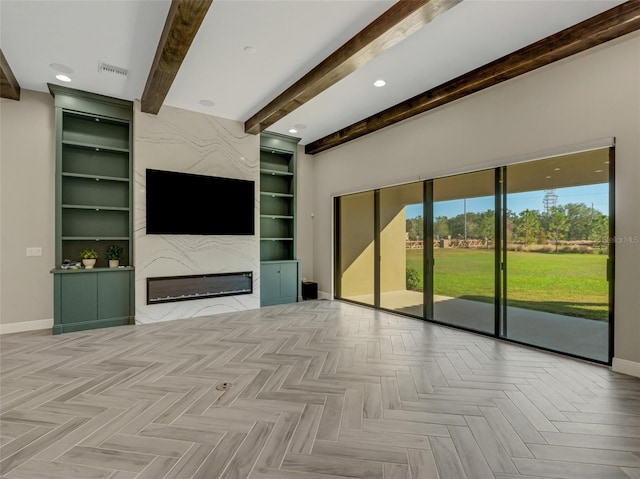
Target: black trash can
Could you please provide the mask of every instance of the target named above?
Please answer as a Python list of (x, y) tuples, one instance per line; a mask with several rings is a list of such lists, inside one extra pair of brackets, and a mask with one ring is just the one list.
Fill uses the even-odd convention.
[(313, 299), (318, 299), (318, 284), (315, 282), (311, 282), (303, 281), (302, 284), (302, 297), (304, 300)]

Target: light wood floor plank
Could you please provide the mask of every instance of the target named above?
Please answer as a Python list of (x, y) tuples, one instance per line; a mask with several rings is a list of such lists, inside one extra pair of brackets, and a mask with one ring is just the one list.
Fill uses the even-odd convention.
[(105, 469), (97, 468), (75, 464), (70, 464), (32, 459), (28, 461), (10, 473), (10, 477), (18, 479), (107, 479), (113, 474), (113, 469)]
[(296, 455), (289, 453), (285, 456), (281, 469), (298, 472), (308, 472), (318, 474), (334, 475), (357, 478), (378, 479), (383, 479), (383, 464), (380, 462), (367, 461), (329, 456), (318, 456)]
[(316, 436), (318, 439), (333, 440), (338, 440), (343, 405), (344, 401), (344, 397), (328, 397), (320, 421)]
[(305, 408), (296, 428), (290, 444), (289, 451), (295, 454), (310, 454), (323, 411), (323, 407), (319, 405), (309, 404)]
[(215, 448), (202, 463), (193, 477), (193, 479), (207, 479), (220, 477), (222, 473), (236, 453), (246, 437), (247, 434), (228, 432), (224, 436), (218, 443)]
[(279, 468), (301, 417), (298, 413), (284, 412), (277, 421), (269, 438), (264, 447), (255, 467), (275, 468)]
[(59, 462), (114, 469), (133, 472), (141, 472), (155, 458), (151, 455), (120, 451), (87, 447), (81, 446), (76, 446), (58, 458)]
[(478, 479), (491, 478), (493, 475), (481, 450), (468, 427), (456, 426), (449, 426), (452, 440), (456, 448), (456, 451), (468, 478), (471, 479)]
[(408, 449), (407, 453), (411, 477), (413, 479), (435, 479), (439, 478), (438, 471), (433, 454), (430, 450), (419, 449)]
[(314, 445), (312, 452), (313, 455), (328, 456), (333, 456), (341, 458), (357, 459), (359, 460), (403, 464), (407, 464), (407, 459), (406, 450), (400, 447), (367, 443), (344, 441), (331, 441), (317, 440)]
[(241, 446), (238, 449), (236, 454), (229, 463), (225, 471), (221, 477), (223, 479), (244, 479), (248, 476), (274, 427), (273, 423), (261, 422), (257, 422), (254, 427), (247, 435)]
[(432, 454), (433, 453), (440, 479), (468, 479), (453, 442), (450, 438), (436, 437), (430, 438)]
[(549, 477), (567, 479), (628, 479), (628, 477), (619, 467), (558, 461), (550, 461), (534, 459), (515, 458), (514, 462), (520, 473), (526, 475), (537, 475), (545, 477)]
[(493, 432), (491, 427), (484, 417), (466, 416), (465, 418), (474, 437), (492, 471), (495, 472), (514, 473), (518, 472), (507, 452), (502, 446)]

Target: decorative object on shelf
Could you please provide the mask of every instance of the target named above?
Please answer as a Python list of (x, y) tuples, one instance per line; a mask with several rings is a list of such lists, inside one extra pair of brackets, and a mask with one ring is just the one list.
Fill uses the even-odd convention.
[(109, 262), (109, 268), (117, 268), (122, 257), (123, 249), (122, 247), (115, 245), (111, 245), (107, 250), (107, 255)]
[(81, 262), (73, 261), (69, 259), (64, 259), (63, 263), (61, 264), (61, 268), (62, 270), (71, 269), (75, 270), (79, 269), (82, 265)]
[(99, 256), (97, 252), (93, 249), (84, 249), (80, 254), (83, 264), (86, 269), (91, 269), (95, 266), (97, 259)]

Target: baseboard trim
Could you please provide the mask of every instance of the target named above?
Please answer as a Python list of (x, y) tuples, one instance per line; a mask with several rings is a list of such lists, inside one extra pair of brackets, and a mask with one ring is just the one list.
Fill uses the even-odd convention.
[(617, 358), (613, 358), (612, 365), (612, 370), (616, 372), (640, 378), (640, 363), (622, 359)]
[(38, 330), (51, 329), (53, 326), (53, 319), (42, 319), (44, 320), (39, 320), (20, 322), (10, 323), (4, 324), (0, 324), (0, 335), (22, 332), (34, 331)]
[(318, 299), (328, 300), (332, 300), (331, 294), (323, 291), (318, 291)]

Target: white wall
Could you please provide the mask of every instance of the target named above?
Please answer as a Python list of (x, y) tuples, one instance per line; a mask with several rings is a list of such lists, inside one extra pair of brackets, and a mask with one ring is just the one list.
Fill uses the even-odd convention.
[[(136, 323), (144, 323), (258, 308), (260, 304), (259, 225), (259, 136), (245, 134), (242, 123), (166, 106), (162, 108), (157, 116), (140, 112), (140, 102), (136, 102), (134, 110), (134, 183), (135, 265), (135, 287)], [(146, 221), (145, 172), (147, 168), (185, 172), (197, 174), (235, 178), (256, 181), (255, 206), (256, 234), (252, 236), (202, 236), (146, 235), (145, 225)], [(254, 271), (254, 294), (150, 305), (146, 305), (146, 278), (151, 277), (233, 272)], [(228, 205), (215, 205), (222, 209)]]
[[(640, 35), (635, 33), (496, 86), (315, 156), (314, 178), (316, 186), (315, 205), (314, 273), (323, 291), (330, 292), (332, 256), (332, 195), (506, 164), (526, 155), (533, 159), (540, 152), (572, 147), (608, 137), (616, 137), (616, 220), (618, 237), (640, 237)], [(640, 363), (640, 244), (618, 244), (616, 251), (616, 290), (615, 357)]]
[[(53, 279), (49, 271), (54, 267), (55, 255), (54, 247), (55, 131), (53, 98), (47, 93), (22, 90), (20, 101), (0, 99), (0, 333), (51, 327), (53, 323)], [(42, 256), (26, 257), (26, 247), (42, 247)]]
[(297, 226), (296, 236), (297, 242), (297, 255), (301, 265), (301, 280), (314, 281), (313, 253), (314, 247), (314, 202), (315, 192), (314, 169), (315, 162), (313, 156), (304, 154), (304, 147), (299, 144), (297, 154), (297, 184), (296, 188)]

